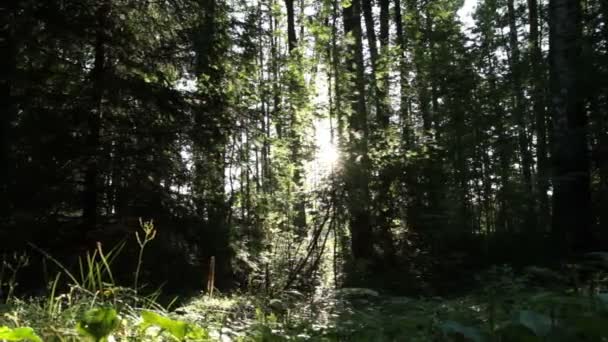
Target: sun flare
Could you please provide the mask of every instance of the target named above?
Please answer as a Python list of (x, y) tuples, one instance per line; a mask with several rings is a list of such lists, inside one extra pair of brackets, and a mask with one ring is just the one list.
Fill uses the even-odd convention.
[(331, 126), (329, 119), (325, 118), (317, 121), (315, 125), (315, 142), (317, 149), (316, 148), (315, 160), (322, 171), (329, 172), (337, 165), (340, 156), (339, 151), (335, 143), (335, 139), (332, 139)]

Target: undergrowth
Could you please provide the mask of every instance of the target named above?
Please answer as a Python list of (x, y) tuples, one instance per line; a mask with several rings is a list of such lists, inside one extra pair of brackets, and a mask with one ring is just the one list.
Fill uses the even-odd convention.
[[(94, 250), (81, 258), (77, 272), (71, 272), (43, 250), (32, 246), (62, 270), (49, 285), (47, 297), (17, 298), (13, 295), (16, 285), (16, 273), (29, 262), (25, 255), (4, 256), (0, 278), (0, 287), (6, 295), (6, 302), (0, 305), (0, 341), (47, 341), (51, 342), (84, 341), (230, 341), (253, 342), (298, 341), (468, 341), (476, 342), (529, 341), (608, 341), (608, 294), (605, 290), (605, 281), (601, 272), (583, 286), (549, 286), (538, 281), (539, 275), (556, 283), (563, 276), (548, 269), (534, 268), (523, 274), (517, 274), (507, 266), (495, 268), (479, 276), (479, 290), (457, 298), (414, 298), (383, 295), (371, 289), (348, 288), (342, 289), (319, 289), (314, 294), (288, 290), (270, 297), (245, 294), (222, 296), (200, 295), (177, 307), (159, 305), (157, 301), (160, 291), (141, 291), (139, 275), (146, 245), (154, 239), (156, 232), (151, 222), (141, 222), (143, 237), (136, 237), (140, 248), (132, 288), (118, 286), (114, 281), (111, 264), (124, 246), (123, 242), (106, 253), (99, 243)], [(58, 293), (58, 283), (65, 278), (69, 284), (68, 290)]]

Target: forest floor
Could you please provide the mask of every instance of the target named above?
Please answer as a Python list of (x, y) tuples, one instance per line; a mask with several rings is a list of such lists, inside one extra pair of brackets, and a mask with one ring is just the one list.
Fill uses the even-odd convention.
[(0, 307), (0, 341), (86, 341), (167, 341), (408, 341), (603, 341), (608, 337), (608, 314), (607, 295), (600, 293), (585, 293), (564, 289), (549, 290), (522, 286), (519, 281), (508, 280), (490, 284), (469, 295), (453, 298), (414, 298), (383, 295), (373, 290), (355, 288), (319, 291), (313, 296), (290, 291), (274, 297), (250, 295), (239, 295), (212, 297), (204, 295), (195, 297), (178, 307), (168, 310), (148, 299), (137, 297), (132, 290), (117, 288), (94, 293), (74, 287), (69, 293), (25, 300), (13, 299)]

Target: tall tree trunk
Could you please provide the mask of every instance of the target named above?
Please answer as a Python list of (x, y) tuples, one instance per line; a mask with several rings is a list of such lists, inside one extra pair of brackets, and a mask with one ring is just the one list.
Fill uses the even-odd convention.
[[(506, 133), (503, 126), (502, 120), (496, 127), (496, 134), (498, 138), (498, 147), (496, 148), (498, 152), (499, 165), (500, 187), (497, 194), (498, 204), (498, 208), (496, 212), (496, 225), (503, 232), (509, 232), (512, 228), (512, 217), (509, 204), (509, 198), (512, 191), (510, 166), (512, 163), (512, 144), (510, 139)], [(487, 56), (489, 68), (489, 77), (488, 79), (489, 93), (493, 95), (497, 94), (498, 88), (495, 73), (495, 58), (492, 53)], [(496, 114), (498, 119), (502, 119), (506, 116), (500, 102), (496, 100), (492, 100), (491, 105), (492, 111)]]
[(529, 20), (529, 35), (530, 65), (532, 85), (531, 95), (533, 103), (533, 110), (535, 119), (536, 127), (537, 146), (536, 150), (537, 168), (537, 194), (539, 202), (538, 211), (538, 226), (540, 230), (545, 231), (549, 223), (550, 217), (550, 213), (549, 202), (547, 192), (549, 185), (549, 181), (547, 147), (547, 135), (546, 122), (544, 81), (545, 77), (542, 68), (542, 55), (539, 38), (539, 26), (538, 7), (537, 0), (528, 0)]
[[(380, 15), (379, 19), (380, 25), (380, 33), (379, 37), (380, 47), (380, 52), (376, 70), (377, 94), (377, 124), (380, 129), (380, 133), (377, 137), (382, 147), (386, 137), (382, 132), (388, 128), (391, 113), (390, 113), (387, 93), (389, 88), (389, 71), (388, 67), (389, 41), (389, 0), (380, 0)], [(395, 249), (393, 235), (391, 230), (391, 226), (393, 215), (393, 202), (395, 199), (391, 197), (390, 187), (394, 179), (387, 171), (385, 175), (381, 173), (378, 177), (378, 187), (377, 191), (378, 195), (376, 202), (378, 216), (375, 220), (381, 235), (384, 255), (384, 261), (390, 267), (395, 266)]]
[(374, 20), (371, 0), (360, 0), (365, 23), (370, 59), (372, 70), (372, 75), (370, 83), (374, 93), (377, 120), (382, 128), (384, 125), (384, 120), (385, 116), (382, 97), (380, 87), (378, 84), (379, 65), (379, 56), (377, 44), (377, 39), (375, 31), (375, 24)]
[(364, 64), (363, 60), (360, 9), (359, 0), (354, 0), (350, 6), (343, 9), (344, 25), (345, 34), (350, 42), (347, 47), (347, 70), (350, 78), (355, 78), (351, 83), (350, 100), (351, 112), (349, 116), (350, 148), (347, 163), (345, 167), (346, 184), (349, 197), (348, 208), (351, 216), (350, 222), (352, 253), (356, 265), (367, 265), (373, 258), (373, 237), (369, 213), (369, 178), (368, 131), (367, 112), (365, 98)]
[(519, 44), (517, 34), (517, 28), (515, 15), (514, 0), (508, 0), (507, 4), (509, 28), (510, 65), (511, 77), (511, 83), (514, 101), (513, 110), (517, 128), (517, 136), (523, 180), (525, 197), (524, 230), (527, 231), (534, 228), (534, 204), (533, 197), (529, 195), (533, 191), (531, 174), (532, 158), (528, 142), (528, 138), (526, 132), (526, 122), (525, 117), (526, 113), (523, 89), (523, 84), (521, 78), (521, 66)]
[[(593, 27), (586, 28), (589, 36), (586, 40), (590, 46), (587, 50), (594, 63), (584, 63), (589, 64), (587, 74), (587, 91), (588, 97), (590, 118), (593, 124), (593, 160), (598, 172), (599, 183), (596, 190), (594, 207), (597, 211), (595, 216), (599, 222), (599, 229), (604, 242), (608, 241), (608, 210), (604, 209), (608, 207), (608, 62), (608, 39), (608, 2), (598, 0), (599, 10), (602, 20), (590, 20), (589, 25)], [(590, 0), (587, 4), (590, 10), (596, 9)]]
[(380, 19), (379, 17), (380, 25), (380, 34), (379, 38), (381, 50), (382, 55), (383, 54), (387, 53), (386, 49), (388, 48), (389, 44), (389, 0), (379, 0), (380, 6)]
[(338, 146), (340, 146), (343, 142), (344, 125), (343, 120), (342, 97), (342, 87), (343, 81), (340, 59), (340, 50), (337, 41), (338, 37), (337, 26), (337, 20), (339, 16), (338, 9), (340, 6), (339, 0), (334, 0), (332, 3), (332, 24), (331, 29), (332, 33), (331, 44), (331, 61), (333, 74), (334, 78), (333, 87), (334, 94), (333, 98), (335, 111), (335, 118), (337, 122), (337, 126)]
[[(270, 51), (271, 70), (272, 78), (272, 98), (273, 102), (272, 111), (272, 117), (275, 124), (275, 129), (277, 134), (277, 138), (281, 139), (283, 135), (283, 121), (280, 114), (281, 112), (281, 104), (279, 84), (279, 50), (277, 38), (275, 36), (274, 31), (277, 27), (277, 20), (271, 14), (269, 21), (270, 30), (269, 28)], [(268, 12), (272, 13), (272, 1)]]
[(373, 21), (373, 16), (371, 0), (360, 0), (364, 18), (366, 30), (366, 35), (368, 42), (368, 46), (370, 54), (372, 69), (375, 73), (377, 67), (378, 57), (377, 41), (376, 37), (374, 19)]
[[(300, 123), (297, 114), (297, 109), (301, 107), (304, 95), (302, 93), (303, 85), (299, 83), (297, 76), (288, 72), (289, 104), (290, 128), (289, 126), (290, 148), (294, 165), (293, 182), (295, 186), (295, 201), (293, 205), (293, 209), (295, 214), (293, 223), (298, 231), (303, 232), (306, 228), (307, 223), (306, 212), (306, 205), (304, 189), (304, 170), (301, 153), (301, 148)], [(289, 53), (292, 63), (300, 63), (301, 55), (294, 50), (297, 45), (295, 30), (295, 24), (293, 0), (285, 0), (287, 9), (288, 43)]]
[[(600, 119), (599, 129), (603, 132), (600, 136), (599, 142), (600, 153), (599, 157), (601, 161), (600, 170), (600, 208), (608, 208), (608, 79), (608, 67), (604, 64), (603, 85), (602, 89), (604, 96), (603, 108), (598, 108), (599, 112), (604, 114)], [(608, 1), (600, 1), (602, 17), (603, 17), (603, 39), (605, 46), (608, 46)], [(608, 235), (608, 210), (601, 210), (600, 219), (600, 228), (604, 236)], [(603, 61), (608, 61), (608, 49), (604, 48)]]
[(106, 65), (107, 23), (111, 8), (111, 0), (104, 0), (98, 6), (96, 10), (96, 27), (94, 53), (95, 57), (91, 76), (93, 96), (92, 102), (94, 107), (89, 114), (88, 119), (88, 130), (86, 144), (88, 152), (88, 160), (86, 165), (85, 178), (83, 218), (89, 229), (93, 229), (97, 221), (98, 209), (99, 164), (101, 121), (104, 113), (103, 100), (105, 89)]
[[(224, 90), (216, 86), (222, 84), (225, 73), (215, 60), (226, 57), (227, 51), (223, 44), (226, 33), (227, 27), (219, 18), (222, 14), (223, 9), (221, 0), (200, 0), (200, 6), (205, 9), (200, 19), (200, 24), (195, 43), (196, 61), (196, 74), (208, 76), (199, 80), (202, 89), (208, 89), (205, 93), (200, 94), (202, 100), (195, 116), (194, 148), (197, 155), (195, 164), (196, 180), (195, 189), (198, 200), (197, 206), (202, 217), (206, 217), (206, 234), (201, 234), (200, 239), (203, 261), (203, 265), (208, 265), (210, 257), (214, 257), (215, 263), (215, 277), (218, 288), (226, 288), (231, 286), (232, 268), (231, 264), (232, 252), (230, 245), (230, 227), (229, 223), (230, 209), (225, 192), (226, 149), (229, 139), (225, 127), (229, 121)], [(208, 119), (214, 117), (213, 121)]]
[(10, 213), (8, 196), (9, 176), (10, 155), (11, 143), (11, 128), (13, 120), (16, 118), (17, 109), (14, 97), (14, 84), (17, 65), (17, 50), (15, 34), (16, 29), (17, 9), (17, 5), (16, 1), (9, 1), (0, 17), (7, 26), (1, 32), (1, 39), (3, 43), (0, 47), (0, 89), (0, 120), (0, 165), (4, 165), (0, 169), (0, 218)]
[(590, 247), (592, 241), (590, 216), (591, 217), (589, 156), (587, 146), (587, 121), (582, 98), (579, 92), (581, 81), (579, 77), (579, 70), (581, 63), (582, 38), (581, 27), (581, 2), (568, 0), (551, 0), (549, 5), (551, 104), (554, 136), (553, 153), (553, 214), (552, 229), (558, 242), (569, 250), (583, 250)]
[(399, 71), (400, 75), (399, 79), (400, 85), (400, 100), (399, 115), (402, 128), (402, 141), (405, 148), (409, 148), (410, 142), (410, 122), (408, 109), (410, 100), (409, 99), (409, 90), (408, 73), (406, 55), (407, 44), (406, 37), (404, 32), (402, 15), (401, 0), (395, 0), (395, 14), (396, 36), (399, 49)]
[(16, 117), (17, 109), (14, 97), (14, 84), (17, 67), (17, 50), (15, 34), (16, 28), (17, 10), (16, 1), (9, 1), (0, 17), (7, 27), (1, 31), (1, 39), (4, 43), (0, 47), (0, 85), (0, 116), (0, 165), (4, 165), (0, 169), (0, 218), (10, 213), (10, 201), (8, 200), (9, 174), (10, 157), (11, 143), (11, 126)]
[[(270, 151), (271, 147), (270, 140), (270, 123), (271, 125), (270, 116), (268, 93), (264, 84), (268, 81), (265, 77), (266, 67), (264, 63), (264, 47), (260, 43), (258, 59), (259, 57), (259, 89), (261, 89), (261, 100), (260, 98), (262, 109), (261, 130), (263, 144), (261, 154), (261, 175), (262, 191), (266, 194), (270, 193), (272, 174), (270, 162)], [(263, 20), (262, 11), (262, 2), (258, 2), (258, 13), (259, 19), (258, 23), (259, 27), (262, 27)], [(260, 35), (259, 39), (263, 39)]]
[(293, 49), (295, 49), (297, 45), (297, 40), (295, 28), (295, 24), (294, 5), (293, 0), (285, 0), (286, 9), (287, 11), (288, 45), (289, 52), (291, 53)]
[(380, 106), (377, 115), (380, 128), (385, 129), (388, 127), (391, 114), (389, 100), (387, 95), (389, 88), (389, 71), (388, 67), (389, 47), (389, 4), (390, 0), (379, 0), (380, 6), (380, 34), (379, 38), (380, 44), (380, 58), (377, 71), (380, 75), (379, 84), (377, 85), (378, 93), (377, 95), (380, 100)]
[[(366, 34), (368, 42), (372, 70), (371, 85), (374, 90), (374, 98), (376, 110), (376, 119), (379, 129), (386, 129), (388, 126), (388, 117), (385, 102), (385, 90), (383, 80), (389, 81), (386, 77), (379, 79), (379, 75), (384, 73), (384, 69), (380, 64), (380, 58), (377, 46), (377, 39), (375, 31), (375, 25), (371, 0), (361, 0), (362, 7), (366, 29)], [(393, 258), (393, 247), (392, 236), (390, 230), (390, 221), (387, 214), (383, 209), (388, 199), (388, 188), (390, 185), (390, 179), (386, 179), (386, 176), (379, 175), (378, 180), (378, 187), (376, 190), (378, 194), (374, 207), (373, 225), (376, 226), (381, 236), (384, 252), (384, 262), (390, 262)], [(388, 15), (387, 8), (382, 9), (381, 38), (382, 52), (386, 54), (388, 47)], [(374, 143), (382, 144), (383, 135), (377, 135), (372, 138)], [(384, 5), (388, 5), (386, 0)]]

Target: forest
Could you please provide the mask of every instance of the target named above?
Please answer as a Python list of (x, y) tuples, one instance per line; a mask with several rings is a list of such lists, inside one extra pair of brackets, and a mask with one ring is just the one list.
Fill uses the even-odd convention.
[(9, 0), (0, 6), (0, 341), (477, 341), (608, 341), (608, 0)]

